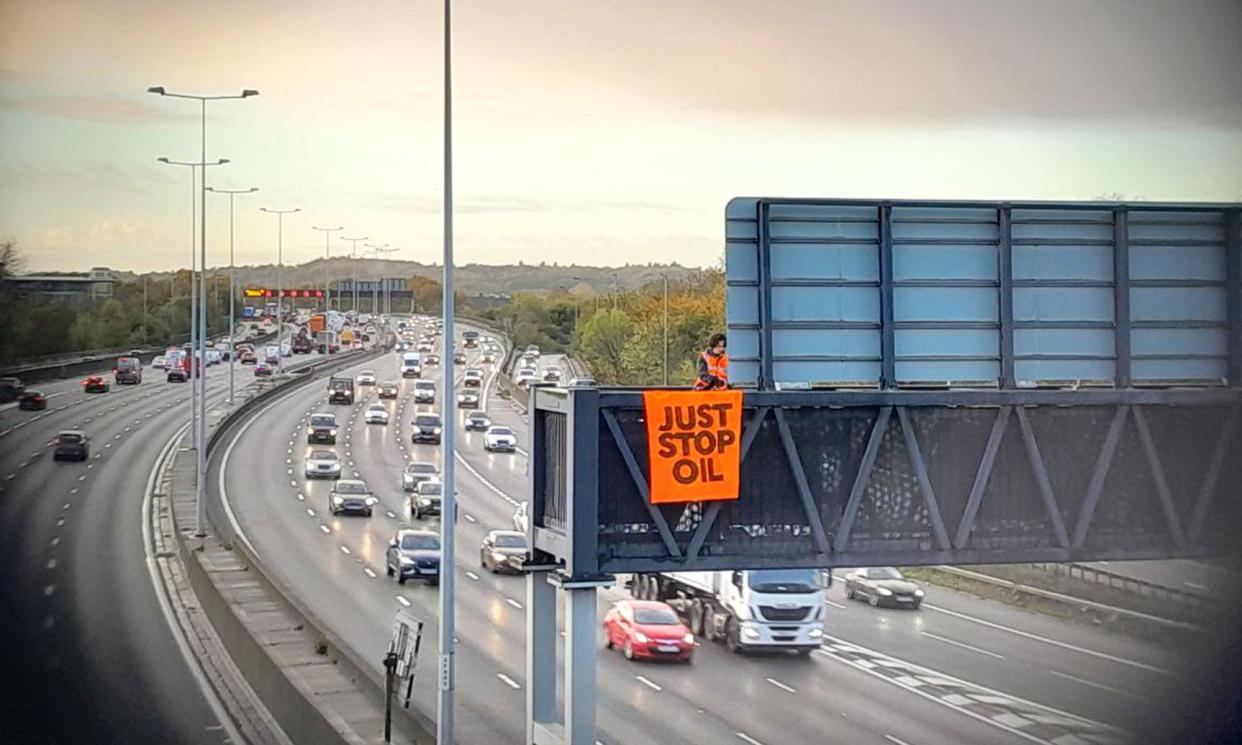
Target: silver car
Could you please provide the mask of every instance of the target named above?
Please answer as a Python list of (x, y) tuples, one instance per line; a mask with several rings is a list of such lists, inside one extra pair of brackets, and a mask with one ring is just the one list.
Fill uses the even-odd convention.
[(407, 492), (416, 492), (417, 485), (423, 481), (439, 479), (439, 468), (432, 462), (414, 461), (407, 464), (402, 473), (402, 489)]
[(313, 450), (305, 460), (304, 467), (304, 472), (307, 479), (325, 478), (330, 479), (339, 479), (341, 474), (341, 464), (336, 452), (329, 450)]

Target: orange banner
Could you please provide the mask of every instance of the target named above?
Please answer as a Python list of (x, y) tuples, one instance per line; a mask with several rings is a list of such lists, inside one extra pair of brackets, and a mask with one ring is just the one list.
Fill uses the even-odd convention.
[(644, 404), (648, 443), (650, 500), (654, 504), (697, 501), (734, 500), (739, 498), (740, 439), (743, 394), (741, 390), (701, 391), (659, 391), (644, 391)]

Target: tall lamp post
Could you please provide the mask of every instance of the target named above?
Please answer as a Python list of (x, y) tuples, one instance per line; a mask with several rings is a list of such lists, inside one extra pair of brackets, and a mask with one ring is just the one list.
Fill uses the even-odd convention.
[[(388, 249), (389, 244), (374, 245), (372, 244), (364, 244), (365, 248), (371, 249), (372, 255), (376, 258), (380, 258), (383, 253)], [(373, 291), (371, 311), (372, 315), (378, 315), (377, 309), (379, 292), (377, 287), (373, 287)], [(382, 284), (382, 269), (380, 275), (380, 280)]]
[[(442, 366), (443, 377), (441, 390), (445, 392), (443, 407), (443, 433), (441, 442), (442, 488), (441, 547), (442, 565), (451, 569), (442, 573), (439, 597), (439, 626), (438, 645), (440, 678), (437, 702), (436, 734), (439, 745), (454, 744), (455, 636), (455, 544), (456, 507), (455, 488), (455, 425), (454, 366), (447, 359)], [(444, 189), (443, 220), (442, 314), (446, 349), (451, 349), (454, 342), (453, 227), (451, 26), (451, 0), (444, 0), (443, 31), (444, 35), (443, 168)]]
[(358, 279), (357, 256), (357, 246), (359, 242), (369, 240), (369, 237), (360, 237), (354, 238), (341, 236), (341, 239), (352, 243), (352, 248), (351, 255), (353, 262), (353, 290), (352, 309), (356, 315), (358, 311)]
[(237, 194), (246, 194), (259, 191), (256, 186), (246, 189), (232, 190), (207, 187), (207, 191), (228, 195), (229, 199), (230, 238), (229, 245), (229, 350), (230, 363), (229, 368), (229, 405), (233, 406), (235, 393), (234, 376), (234, 370), (237, 360), (236, 346), (234, 336), (236, 324), (235, 311), (235, 262), (234, 247), (235, 241), (234, 218), (234, 199)]
[(324, 308), (325, 316), (330, 307), (330, 301), (331, 297), (329, 283), (330, 236), (332, 232), (342, 231), (344, 226), (333, 227), (329, 228), (312, 226), (313, 230), (324, 232), (325, 236), (325, 255), (324, 278)]
[[(195, 239), (194, 211), (195, 199), (198, 195), (198, 187), (194, 182), (195, 169), (228, 164), (228, 159), (221, 159), (212, 163), (181, 161), (174, 161), (161, 156), (157, 160), (163, 164), (190, 168), (192, 177), (192, 233), (190, 275), (191, 296), (190, 301), (190, 400), (191, 446), (197, 450), (201, 440), (198, 425), (201, 413), (196, 405), (196, 393), (205, 381), (197, 376), (206, 373), (201, 364), (195, 364), (194, 358), (197, 353), (199, 338), (206, 333), (205, 325), (200, 328), (198, 311), (198, 302), (200, 295), (195, 278)], [(205, 501), (201, 501), (196, 518), (199, 524), (196, 534), (205, 522)], [(201, 294), (204, 307), (206, 304), (205, 286)], [(205, 274), (205, 262), (201, 267), (199, 274)]]
[[(206, 521), (206, 460), (205, 456), (206, 424), (206, 376), (204, 367), (198, 393), (198, 437), (197, 458), (196, 537), (204, 537)], [(199, 278), (199, 293), (201, 304), (199, 309), (200, 331), (198, 341), (198, 352), (200, 364), (205, 364), (207, 324), (206, 277), (206, 212), (205, 207), (206, 171), (204, 167), (201, 186), (203, 190), (200, 200), (202, 218), (200, 222), (200, 262), (202, 269)], [(206, 106), (208, 101), (243, 99), (259, 95), (258, 90), (244, 88), (239, 95), (208, 96), (169, 92), (162, 86), (148, 87), (147, 92), (165, 97), (200, 101), (201, 163), (206, 164)]]
[[(386, 315), (391, 314), (391, 292), (386, 281), (383, 277), (381, 271), (381, 281), (383, 285), (383, 311)], [(387, 248), (385, 243), (385, 247), (378, 247), (373, 249), (379, 254), (387, 255), (396, 252), (400, 249), (394, 248)]]
[(275, 210), (260, 206), (261, 211), (278, 216), (278, 277), (277, 286), (278, 302), (277, 325), (277, 365), (279, 369), (283, 369), (283, 336), (284, 330), (283, 307), (283, 215), (300, 212), (301, 208), (294, 208), (282, 210)]

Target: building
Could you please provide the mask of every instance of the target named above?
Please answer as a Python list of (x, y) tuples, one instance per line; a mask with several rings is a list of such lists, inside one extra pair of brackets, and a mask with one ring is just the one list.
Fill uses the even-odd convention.
[(86, 273), (44, 274), (17, 275), (5, 277), (3, 281), (6, 289), (22, 294), (30, 294), (70, 301), (77, 304), (93, 304), (109, 298), (113, 295), (113, 285), (117, 282), (114, 270), (104, 267), (95, 267)]

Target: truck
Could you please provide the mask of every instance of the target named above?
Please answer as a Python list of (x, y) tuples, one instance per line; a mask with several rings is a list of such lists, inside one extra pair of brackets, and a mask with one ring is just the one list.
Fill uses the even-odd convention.
[(417, 378), (421, 377), (421, 357), (419, 352), (406, 352), (402, 354), (401, 371), (402, 378)]
[(335, 354), (339, 349), (339, 344), (336, 332), (329, 330), (322, 330), (316, 334), (316, 343), (317, 351), (321, 354)]
[(806, 656), (822, 644), (825, 598), (819, 569), (767, 569), (700, 572), (641, 573), (633, 575), (629, 585), (635, 599), (665, 601), (685, 618), (692, 632), (709, 642), (724, 642), (733, 653), (790, 649)]
[(327, 328), (327, 320), (325, 314), (321, 313), (315, 313), (310, 316), (307, 323), (307, 327), (310, 333), (316, 336)]
[(340, 345), (344, 347), (350, 347), (354, 341), (355, 335), (351, 328), (345, 328), (339, 332), (339, 337)]
[(354, 386), (354, 379), (350, 377), (341, 377), (333, 376), (329, 378), (328, 387), (329, 394), (328, 399), (329, 404), (341, 404), (352, 405), (355, 399)]

